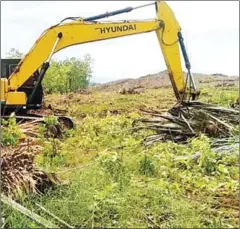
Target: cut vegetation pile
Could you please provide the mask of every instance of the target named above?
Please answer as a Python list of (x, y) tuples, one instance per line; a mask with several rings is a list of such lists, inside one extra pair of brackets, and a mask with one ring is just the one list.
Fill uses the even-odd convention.
[(15, 197), (22, 197), (23, 194), (28, 194), (44, 192), (44, 190), (54, 186), (58, 181), (58, 180), (54, 174), (48, 174), (43, 171), (36, 168), (34, 164), (34, 159), (36, 155), (36, 150), (39, 154), (39, 146), (35, 145), (27, 146), (17, 148), (13, 150), (2, 150), (1, 155), (1, 176), (2, 192), (7, 195)]
[(49, 174), (37, 168), (34, 163), (35, 157), (42, 153), (43, 147), (39, 140), (36, 139), (40, 137), (39, 128), (40, 128), (39, 123), (35, 121), (17, 124), (15, 119), (12, 117), (7, 121), (3, 121), (3, 125), (1, 126), (2, 132), (2, 139), (1, 143), (3, 147), (1, 149), (1, 174), (2, 190), (5, 195), (10, 196), (14, 198), (19, 198), (26, 194), (38, 193), (42, 192), (47, 189), (54, 186), (58, 183), (58, 180), (54, 174)]
[[(236, 127), (239, 123), (239, 111), (233, 109), (229, 109), (222, 107), (215, 106), (212, 104), (203, 103), (199, 102), (190, 102), (177, 105), (168, 111), (169, 114), (164, 114), (160, 111), (155, 110), (153, 109), (149, 110), (141, 109), (142, 113), (154, 117), (150, 119), (139, 119), (135, 120), (133, 124), (135, 130), (140, 130), (145, 129), (154, 130), (156, 133), (145, 138), (144, 141), (147, 145), (157, 142), (167, 141), (169, 140), (180, 143), (185, 143), (189, 138), (196, 137), (203, 133), (209, 137), (220, 138), (224, 138), (232, 136), (236, 131)], [(136, 126), (141, 122), (142, 126)]]

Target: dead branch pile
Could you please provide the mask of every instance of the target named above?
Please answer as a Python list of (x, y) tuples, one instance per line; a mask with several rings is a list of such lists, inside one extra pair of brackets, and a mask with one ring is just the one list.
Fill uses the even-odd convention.
[(139, 94), (143, 92), (143, 90), (136, 88), (122, 88), (120, 89), (119, 89), (118, 93), (123, 95), (132, 94)]
[(10, 149), (2, 148), (1, 153), (1, 184), (3, 193), (12, 196), (17, 197), (22, 196), (23, 193), (27, 194), (31, 193), (35, 193), (44, 192), (47, 188), (55, 186), (59, 181), (54, 174), (48, 174), (38, 169), (34, 165), (34, 160), (35, 156), (39, 153), (42, 148), (36, 144), (21, 144), (19, 147), (11, 150)]
[[(9, 145), (1, 146), (1, 184), (2, 190), (4, 194), (18, 198), (24, 194), (37, 193), (43, 192), (47, 189), (56, 185), (59, 184), (59, 180), (57, 178), (54, 174), (50, 174), (36, 168), (34, 162), (35, 157), (40, 154), (43, 150), (43, 146), (39, 143), (38, 139), (39, 135), (39, 123), (38, 119), (33, 121), (28, 121), (23, 123), (19, 123), (18, 126), (21, 133), (23, 133), (23, 137), (21, 136), (18, 140), (18, 146), (11, 146)], [(3, 131), (4, 128), (9, 128), (6, 126), (1, 126)]]
[[(29, 138), (36, 138), (40, 136), (39, 129), (41, 124), (42, 126), (43, 122), (43, 119), (38, 119), (40, 120), (27, 121), (22, 123), (18, 123), (18, 125), (22, 133)], [(64, 132), (64, 130), (60, 123), (56, 124), (51, 124), (44, 125), (44, 137), (47, 138), (51, 137), (56, 138), (60, 138)]]
[(21, 123), (20, 122), (19, 127), (22, 133), (29, 138), (37, 138), (39, 134), (39, 121), (37, 120), (35, 120), (33, 121)]
[(141, 113), (152, 116), (152, 119), (138, 119), (133, 122), (134, 130), (139, 130), (144, 129), (153, 130), (157, 133), (149, 136), (144, 139), (144, 143), (148, 145), (155, 142), (171, 140), (175, 142), (183, 143), (187, 141), (188, 138), (195, 137), (202, 133), (206, 134), (209, 137), (216, 137), (218, 138), (229, 137), (233, 135), (235, 126), (239, 124), (239, 111), (233, 109), (229, 109), (210, 104), (207, 104), (199, 102), (184, 102), (183, 104), (175, 106), (168, 111), (168, 114), (164, 114), (160, 111), (152, 110), (147, 110), (141, 109)]

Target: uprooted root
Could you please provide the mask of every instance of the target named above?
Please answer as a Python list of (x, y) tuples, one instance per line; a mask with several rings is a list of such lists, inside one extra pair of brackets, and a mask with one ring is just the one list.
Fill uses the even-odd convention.
[[(155, 142), (171, 140), (175, 142), (186, 142), (188, 138), (195, 137), (202, 133), (206, 134), (208, 137), (212, 137), (223, 138), (229, 137), (233, 134), (235, 126), (239, 124), (239, 111), (232, 109), (227, 109), (222, 107), (218, 107), (214, 105), (197, 102), (192, 102), (180, 104), (174, 107), (167, 112), (170, 114), (164, 114), (159, 111), (153, 110), (140, 110), (144, 114), (150, 115), (155, 118), (149, 119), (138, 119), (133, 122), (134, 129), (137, 130), (146, 129), (153, 130), (157, 133), (154, 135), (150, 135), (144, 139), (145, 144), (149, 145)], [(141, 123), (141, 126), (136, 126), (137, 123)], [(166, 120), (168, 121), (166, 124)]]
[(24, 148), (19, 148), (12, 151), (7, 150), (3, 150), (1, 157), (1, 184), (3, 193), (7, 195), (12, 196), (16, 198), (22, 196), (22, 194), (38, 193), (42, 193), (47, 189), (54, 186), (60, 182), (54, 174), (48, 174), (38, 169), (34, 165), (34, 159), (36, 154), (34, 151), (30, 152), (25, 151)]

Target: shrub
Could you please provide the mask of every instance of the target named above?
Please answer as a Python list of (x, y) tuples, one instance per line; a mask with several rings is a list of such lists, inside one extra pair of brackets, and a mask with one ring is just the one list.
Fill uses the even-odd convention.
[(2, 120), (2, 123), (3, 125), (1, 129), (1, 145), (5, 146), (6, 145), (16, 146), (18, 142), (19, 138), (23, 137), (24, 135), (20, 130), (16, 123), (16, 121), (15, 117), (11, 116), (8, 120)]

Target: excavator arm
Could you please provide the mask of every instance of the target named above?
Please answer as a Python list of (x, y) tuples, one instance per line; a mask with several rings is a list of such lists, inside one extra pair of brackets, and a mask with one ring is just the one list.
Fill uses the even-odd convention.
[[(131, 12), (134, 8), (129, 7), (125, 9), (88, 18), (66, 18), (74, 20), (67, 23), (60, 23), (47, 29), (39, 38), (26, 56), (20, 62), (13, 73), (10, 76), (8, 80), (3, 79), (1, 85), (1, 102), (5, 100), (8, 105), (26, 105), (34, 94), (37, 87), (41, 82), (48, 67), (53, 54), (67, 47), (80, 44), (116, 38), (150, 32), (155, 32), (163, 55), (175, 95), (179, 102), (185, 97), (187, 90), (187, 86), (184, 80), (184, 74), (182, 68), (180, 54), (180, 47), (182, 51), (190, 79), (191, 94), (197, 94), (194, 81), (190, 71), (190, 66), (183, 42), (180, 26), (172, 11), (166, 3), (162, 1), (155, 2), (157, 18), (153, 20), (111, 22), (99, 22), (98, 19), (122, 13)], [(24, 92), (17, 91), (39, 68), (41, 68), (38, 80), (29, 99), (23, 95)], [(10, 101), (6, 101), (9, 97)]]

